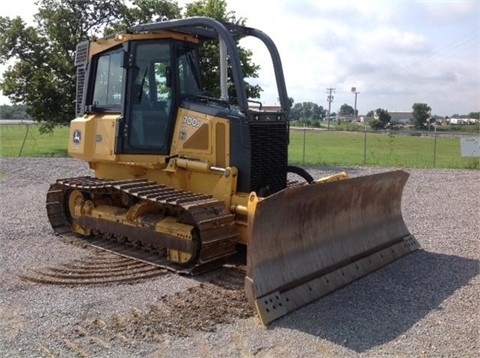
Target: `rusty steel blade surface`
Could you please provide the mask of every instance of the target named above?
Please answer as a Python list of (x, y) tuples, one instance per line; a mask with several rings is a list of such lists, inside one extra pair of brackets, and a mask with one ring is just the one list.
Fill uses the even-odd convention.
[(308, 185), (288, 188), (254, 204), (249, 216), (249, 236), (245, 288), (250, 304), (256, 309), (261, 321), (265, 324), (395, 260), (419, 247), (405, 225), (401, 213), (401, 200), (403, 189), (409, 175), (402, 170), (328, 183)]

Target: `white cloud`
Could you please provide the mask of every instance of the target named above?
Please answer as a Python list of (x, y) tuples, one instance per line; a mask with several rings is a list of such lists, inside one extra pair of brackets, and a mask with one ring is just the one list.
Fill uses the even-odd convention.
[[(361, 114), (378, 107), (393, 110), (409, 110), (414, 102), (427, 102), (437, 114), (467, 113), (480, 110), (480, 44), (480, 2), (464, 0), (454, 1), (427, 1), (343, 0), (329, 1), (307, 0), (227, 0), (229, 10), (235, 11), (238, 17), (247, 18), (247, 25), (260, 29), (272, 37), (282, 57), (288, 93), (297, 102), (312, 101), (326, 107), (326, 89), (332, 87), (337, 89), (331, 110), (336, 110), (344, 103), (352, 104), (355, 99), (349, 89), (355, 85), (360, 93), (357, 106)], [(260, 43), (256, 40), (241, 43), (254, 51), (254, 62), (261, 65), (260, 79), (251, 80), (261, 85), (264, 90), (262, 100), (267, 103), (276, 102), (278, 98), (270, 59)], [(18, 0), (9, 4), (7, 14), (2, 8), (2, 16), (11, 16), (34, 13), (33, 1)], [(190, 1), (180, 0), (181, 6)]]
[(369, 46), (378, 50), (384, 49), (387, 52), (393, 52), (398, 55), (413, 54), (425, 54), (429, 49), (426, 38), (423, 35), (408, 31), (401, 31), (394, 28), (380, 27), (371, 31), (366, 31), (362, 33), (362, 46), (369, 47)]
[[(479, 56), (478, 52), (479, 30), (479, 5), (472, 2), (426, 2), (347, 1), (321, 2), (313, 1), (299, 1), (261, 2), (260, 9), (249, 17), (247, 24), (265, 30), (276, 42), (283, 59), (289, 95), (297, 101), (314, 101), (326, 107), (326, 87), (336, 87), (337, 91), (334, 108), (354, 100), (349, 88), (356, 86), (361, 93), (359, 97), (359, 111), (363, 112), (380, 107), (406, 111), (416, 102), (427, 99), (434, 112), (439, 114), (466, 113), (479, 109)], [(231, 7), (241, 16), (252, 12), (252, 3), (248, 1), (230, 1)], [(254, 57), (256, 63), (266, 64), (264, 56)], [(274, 16), (265, 16), (268, 12), (266, 2), (273, 10)], [(267, 102), (276, 96), (269, 96), (266, 88), (264, 97)], [(463, 50), (461, 58), (454, 55), (458, 48)], [(453, 31), (451, 24), (455, 24)]]
[(13, 2), (11, 2), (7, 5), (2, 6), (1, 14), (0, 16), (7, 17), (14, 17), (21, 16), (25, 21), (29, 22), (33, 20), (33, 16), (36, 11), (36, 0), (16, 0)]
[(420, 10), (424, 20), (434, 24), (441, 22), (444, 23), (458, 23), (469, 17), (473, 13), (478, 12), (478, 1), (456, 1), (453, 0), (449, 1), (443, 1), (440, 7), (437, 2), (430, 2), (426, 1), (419, 4)]

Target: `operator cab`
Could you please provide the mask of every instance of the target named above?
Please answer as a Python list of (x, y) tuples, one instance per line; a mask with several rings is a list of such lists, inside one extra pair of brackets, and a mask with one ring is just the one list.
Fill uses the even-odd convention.
[(118, 138), (116, 153), (143, 153), (168, 154), (170, 147), (175, 115), (176, 104), (181, 98), (201, 92), (200, 85), (196, 51), (196, 45), (169, 39), (158, 39), (154, 40), (132, 41), (119, 48), (100, 55), (93, 60), (93, 83), (90, 97), (86, 100), (87, 107), (93, 112), (122, 113), (121, 125), (123, 129)]
[[(82, 131), (87, 138), (96, 138), (92, 146), (80, 142), (68, 148), (71, 155), (93, 162), (119, 160), (118, 155), (129, 154), (146, 155), (141, 159), (159, 161), (163, 164), (171, 157), (182, 155), (200, 161), (204, 161), (223, 168), (229, 166), (238, 169), (237, 188), (240, 192), (275, 193), (285, 188), (287, 184), (289, 127), (288, 118), (290, 103), (288, 98), (279, 54), (273, 41), (261, 31), (252, 28), (220, 22), (207, 18), (200, 17), (133, 26), (125, 33), (92, 42), (85, 41), (77, 46), (75, 64), (77, 68), (77, 92), (76, 113), (78, 119), (73, 130)], [(258, 107), (250, 107), (237, 41), (248, 36), (256, 38), (264, 43), (271, 55), (281, 108), (273, 110), (263, 110), (260, 101)], [(206, 62), (217, 64), (218, 85), (207, 90), (218, 92), (215, 97), (205, 92), (200, 79), (200, 67)], [(209, 129), (191, 126), (183, 127), (183, 121), (191, 120), (197, 124), (198, 118), (188, 117), (193, 112), (204, 118), (224, 122)], [(201, 60), (199, 47), (211, 42), (218, 44), (219, 58), (212, 57), (208, 47)], [(215, 151), (208, 149), (211, 145), (220, 148)], [(178, 131), (178, 136), (173, 138), (174, 131)], [(128, 161), (131, 157), (122, 157)]]

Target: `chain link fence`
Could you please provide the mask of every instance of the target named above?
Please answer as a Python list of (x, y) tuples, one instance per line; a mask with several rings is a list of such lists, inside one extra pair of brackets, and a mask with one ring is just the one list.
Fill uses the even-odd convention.
[[(461, 142), (467, 140), (477, 146), (480, 141), (479, 133), (467, 133), (431, 131), (373, 131), (369, 130), (359, 131), (346, 131), (291, 127), (290, 132), (289, 159), (292, 164), (305, 165), (348, 166), (374, 166), (428, 168), (456, 168), (479, 169), (479, 156), (462, 156)], [(56, 127), (52, 133), (40, 135), (38, 123), (27, 121), (8, 122), (1, 120), (0, 125), (0, 156), (66, 156), (69, 136), (69, 125)]]
[(69, 125), (56, 126), (51, 133), (40, 134), (40, 126), (37, 122), (25, 120), (0, 120), (0, 155), (4, 157), (27, 156), (66, 156), (68, 143), (69, 131)]
[(442, 132), (434, 130), (428, 131), (374, 131), (366, 129), (362, 131), (346, 131), (328, 130), (313, 128), (297, 128), (291, 127), (290, 132), (291, 142), (289, 156), (292, 163), (304, 165), (342, 165), (365, 166), (407, 167), (424, 168), (456, 168), (479, 169), (479, 155), (462, 156), (461, 145), (462, 139), (468, 138), (474, 140), (477, 145), (480, 140), (479, 134), (472, 133)]

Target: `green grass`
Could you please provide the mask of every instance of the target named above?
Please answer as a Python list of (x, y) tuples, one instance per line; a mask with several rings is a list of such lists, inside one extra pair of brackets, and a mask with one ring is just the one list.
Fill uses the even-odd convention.
[(54, 128), (53, 133), (47, 134), (40, 134), (38, 125), (34, 124), (0, 124), (0, 155), (3, 157), (28, 156), (66, 156), (68, 143), (69, 132), (69, 128), (64, 126)]
[[(312, 131), (290, 130), (289, 162), (296, 164), (336, 166), (337, 165), (361, 165), (418, 168), (479, 168), (479, 158), (462, 158), (460, 148), (460, 137), (437, 135), (436, 144), (433, 133), (429, 136), (415, 136), (393, 132), (392, 134), (367, 132), (366, 139), (366, 151), (365, 148), (365, 132)], [(303, 149), (305, 144), (305, 155)]]
[[(328, 131), (324, 130), (296, 130), (292, 129), (290, 133), (289, 163), (303, 165), (350, 166), (360, 165), (417, 168), (458, 168), (479, 169), (479, 158), (462, 158), (460, 148), (460, 135), (454, 134), (438, 134), (436, 142), (436, 148), (434, 152), (435, 140), (432, 132), (427, 136), (402, 134), (398, 132), (386, 133), (367, 132), (366, 141), (366, 151), (364, 150), (365, 138), (365, 132)], [(21, 156), (66, 156), (69, 133), (68, 127), (56, 127), (52, 134), (39, 134), (38, 125), (29, 124), (27, 133), (27, 124), (9, 124), (0, 126), (0, 155), (4, 157), (18, 157), (21, 149)], [(305, 137), (305, 154), (303, 153), (304, 143)]]
[(439, 132), (456, 132), (469, 133), (476, 134), (480, 133), (480, 122), (475, 124), (451, 125), (443, 125), (437, 126), (436, 130)]

